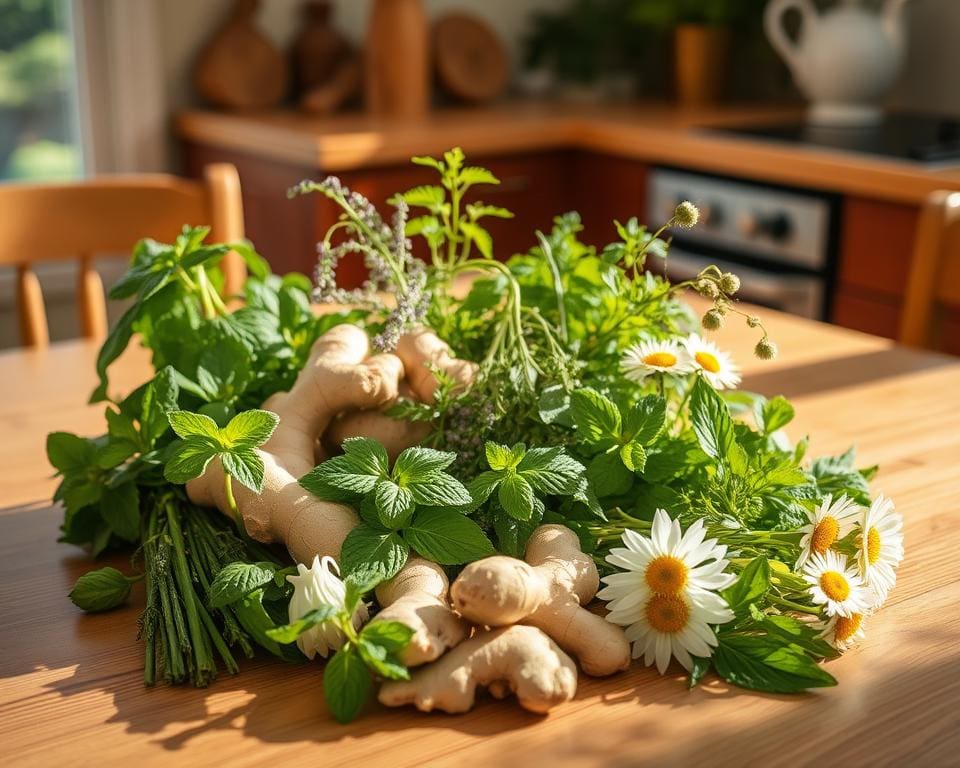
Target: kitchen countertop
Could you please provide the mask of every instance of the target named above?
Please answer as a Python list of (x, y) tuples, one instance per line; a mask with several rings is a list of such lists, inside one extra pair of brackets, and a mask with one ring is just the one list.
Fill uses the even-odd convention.
[[(47, 502), (55, 484), (43, 454), (44, 435), (53, 428), (93, 433), (102, 425), (102, 407), (85, 404), (94, 382), (95, 343), (84, 341), (56, 344), (46, 350), (0, 352), (0, 486), (4, 490), (0, 520), (0, 723), (0, 762), (7, 766), (72, 765), (271, 765), (380, 766), (540, 764), (565, 765), (950, 765), (960, 750), (960, 559), (960, 500), (958, 496), (960, 364), (946, 356), (907, 350), (881, 339), (763, 310), (765, 321), (783, 354), (767, 364), (749, 356), (756, 334), (739, 324), (715, 336), (744, 365), (745, 389), (791, 397), (798, 417), (787, 429), (793, 439), (812, 434), (811, 455), (844, 451), (852, 441), (860, 444), (859, 462), (882, 465), (873, 487), (893, 497), (905, 519), (906, 555), (888, 605), (866, 625), (866, 641), (828, 666), (840, 685), (798, 696), (765, 695), (729, 687), (713, 677), (691, 692), (675, 669), (666, 678), (639, 666), (604, 680), (582, 677), (576, 698), (543, 718), (485, 696), (473, 711), (460, 717), (370, 706), (363, 717), (347, 727), (332, 722), (323, 703), (321, 664), (289, 665), (264, 657), (242, 662), (242, 674), (219, 679), (206, 690), (142, 685), (142, 646), (136, 642), (136, 619), (143, 606), (139, 588), (130, 605), (99, 616), (84, 616), (65, 598), (73, 581), (91, 565), (82, 550), (55, 541), (62, 513)], [(131, 347), (111, 371), (115, 386), (126, 392), (148, 375), (147, 355)], [(100, 563), (128, 569), (127, 557), (118, 554)]]
[(660, 104), (626, 106), (599, 105), (579, 106), (532, 102), (516, 102), (481, 108), (438, 109), (419, 119), (389, 120), (355, 112), (317, 118), (290, 111), (237, 114), (198, 110), (185, 111), (176, 118), (176, 132), (182, 139), (241, 152), (265, 159), (334, 173), (407, 162), (412, 155), (437, 154), (452, 146), (462, 146), (469, 155), (477, 156), (569, 148), (594, 151), (642, 161), (904, 203), (920, 204), (932, 190), (960, 188), (960, 166), (927, 166), (914, 162), (703, 131), (703, 128), (796, 121), (803, 113), (798, 107), (734, 106), (691, 110)]

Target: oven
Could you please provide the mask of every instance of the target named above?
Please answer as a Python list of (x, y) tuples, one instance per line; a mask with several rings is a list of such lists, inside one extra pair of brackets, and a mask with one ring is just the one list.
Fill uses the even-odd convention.
[(828, 320), (837, 262), (839, 199), (831, 194), (783, 188), (760, 183), (658, 167), (649, 173), (647, 220), (651, 226), (669, 219), (678, 201), (691, 200), (701, 211), (700, 223), (691, 230), (671, 230), (673, 239), (665, 269), (668, 276), (674, 282), (694, 277), (705, 267), (712, 264), (738, 275), (743, 283), (738, 299), (814, 319)]

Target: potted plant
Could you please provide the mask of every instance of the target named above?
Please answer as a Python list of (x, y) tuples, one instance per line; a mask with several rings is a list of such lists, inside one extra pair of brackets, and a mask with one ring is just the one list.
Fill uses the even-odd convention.
[(737, 23), (760, 9), (764, 0), (634, 0), (631, 20), (642, 26), (672, 30), (674, 46), (674, 71), (677, 97), (681, 104), (692, 106), (715, 103), (723, 97), (728, 77), (732, 35), (732, 30)]

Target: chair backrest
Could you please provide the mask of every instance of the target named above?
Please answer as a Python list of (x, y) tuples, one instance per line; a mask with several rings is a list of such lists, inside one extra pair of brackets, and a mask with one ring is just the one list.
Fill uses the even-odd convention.
[(906, 345), (931, 348), (937, 345), (937, 323), (938, 305), (942, 303), (960, 305), (960, 192), (937, 191), (930, 194), (921, 212), (915, 239), (900, 326), (899, 341)]
[[(211, 226), (210, 242), (231, 242), (244, 238), (243, 212), (237, 168), (229, 164), (212, 164), (205, 169), (203, 182), (161, 174), (112, 176), (61, 184), (0, 184), (0, 264), (17, 267), (17, 300), (21, 340), (25, 346), (44, 346), (50, 342), (41, 287), (32, 266), (42, 262), (79, 260), (78, 297), (82, 334), (90, 338), (101, 338), (107, 330), (106, 308), (102, 281), (93, 266), (93, 256), (106, 253), (128, 253), (139, 239), (147, 237), (171, 243), (184, 224)], [(243, 261), (233, 252), (223, 262), (226, 295), (238, 293), (245, 275)]]

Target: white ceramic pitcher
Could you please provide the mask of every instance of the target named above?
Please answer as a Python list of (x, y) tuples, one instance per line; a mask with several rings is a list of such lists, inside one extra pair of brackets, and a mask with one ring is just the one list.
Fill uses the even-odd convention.
[[(809, 120), (821, 124), (867, 124), (879, 121), (882, 117), (881, 102), (898, 77), (904, 53), (902, 10), (907, 0), (886, 0), (881, 13), (865, 9), (858, 0), (846, 0), (820, 14), (810, 0), (771, 0), (765, 11), (765, 29), (770, 42), (788, 65), (798, 86), (811, 102)], [(786, 35), (783, 18), (791, 9), (800, 13), (801, 23), (796, 42)]]

